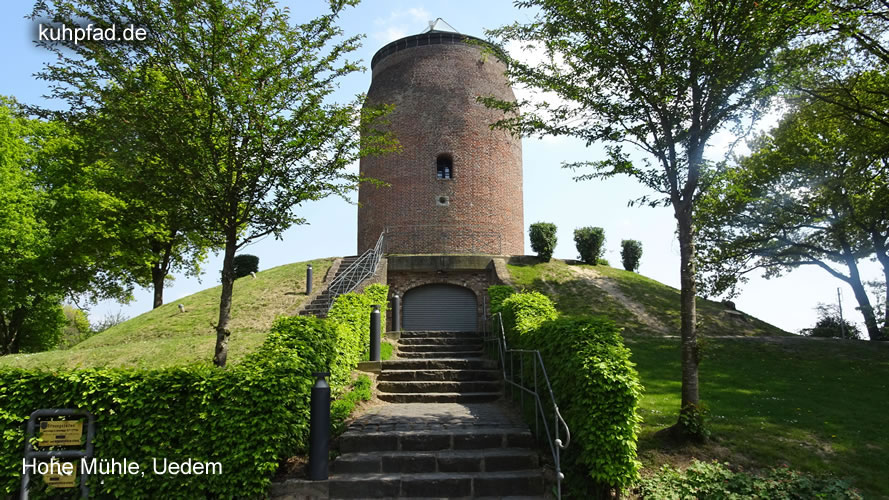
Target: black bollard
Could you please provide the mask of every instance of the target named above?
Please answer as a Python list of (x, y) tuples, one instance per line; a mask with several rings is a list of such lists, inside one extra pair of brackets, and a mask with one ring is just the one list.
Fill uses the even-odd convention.
[(306, 272), (306, 295), (310, 295), (312, 292), (313, 269), (311, 264), (308, 264)]
[(373, 309), (371, 313), (370, 322), (370, 350), (369, 361), (380, 361), (381, 359), (380, 353), (381, 349), (380, 306), (378, 305), (372, 305)]
[(330, 388), (325, 378), (330, 372), (318, 372), (312, 374), (317, 378), (311, 392), (310, 417), (310, 433), (308, 475), (309, 480), (328, 480), (328, 467), (330, 436)]
[(393, 322), (393, 331), (401, 331), (401, 299), (396, 293), (393, 297)]

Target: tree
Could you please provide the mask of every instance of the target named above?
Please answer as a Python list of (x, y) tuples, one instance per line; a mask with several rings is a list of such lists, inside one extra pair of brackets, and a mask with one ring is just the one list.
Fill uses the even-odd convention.
[[(343, 38), (336, 22), (341, 11), (357, 0), (332, 1), (329, 13), (297, 26), (290, 25), (289, 11), (278, 8), (272, 0), (196, 0), (187, 6), (164, 0), (84, 0), (59, 4), (39, 3), (31, 17), (70, 23), (87, 18), (97, 24), (137, 25), (146, 29), (146, 40), (129, 44), (63, 43), (66, 52), (55, 46), (60, 61), (47, 66), (42, 76), (57, 83), (55, 96), (65, 98), (78, 113), (104, 108), (106, 86), (151, 88), (151, 93), (133, 103), (119, 118), (122, 125), (147, 120), (153, 126), (143, 137), (154, 142), (161, 165), (169, 167), (189, 205), (206, 223), (201, 235), (224, 246), (221, 291), (214, 362), (220, 368), (226, 365), (234, 277), (234, 257), (237, 250), (257, 239), (272, 234), (279, 238), (283, 230), (306, 221), (295, 214), (295, 206), (334, 194), (343, 195), (356, 187), (361, 178), (345, 169), (361, 155), (393, 149), (382, 123), (372, 124), (386, 109), (360, 108), (359, 100), (342, 106), (327, 102), (339, 78), (360, 68), (343, 57), (357, 47), (358, 37)], [(72, 50), (79, 58), (66, 55)]]
[(584, 227), (575, 229), (574, 234), (575, 243), (581, 260), (589, 264), (596, 265), (604, 252), (604, 246), (605, 240), (604, 229), (600, 227)]
[(533, 251), (537, 253), (539, 258), (544, 262), (549, 262), (551, 258), (557, 243), (557, 239), (556, 232), (557, 228), (555, 224), (543, 222), (539, 222), (530, 225), (529, 230), (529, 237)]
[[(542, 48), (547, 58), (538, 65), (511, 59), (508, 70), (514, 81), (558, 97), (543, 103), (509, 103), (486, 99), (487, 104), (511, 112), (527, 111), (517, 116), (508, 115), (498, 124), (526, 134), (573, 136), (587, 143), (605, 142), (607, 157), (603, 160), (565, 164), (567, 168), (594, 167), (594, 173), (579, 176), (578, 180), (630, 175), (660, 194), (655, 199), (647, 197), (637, 201), (671, 206), (677, 221), (681, 263), (681, 348), (682, 380), (680, 420), (675, 429), (692, 435), (699, 426), (686, 424), (699, 413), (698, 365), (700, 356), (695, 331), (696, 274), (694, 221), (695, 203), (710, 178), (710, 166), (703, 158), (708, 142), (718, 130), (746, 116), (756, 117), (774, 90), (776, 72), (773, 57), (801, 32), (811, 13), (810, 7), (752, 0), (725, 2), (716, 0), (641, 2), (634, 0), (613, 0), (601, 2), (576, 2), (561, 0), (524, 0), (517, 5), (541, 10), (532, 23), (511, 25), (492, 32), (503, 41), (517, 41), (530, 49)], [(633, 145), (655, 161), (633, 162), (624, 147)]]
[(842, 317), (837, 307), (832, 305), (820, 304), (816, 309), (820, 317), (813, 328), (802, 329), (801, 333), (807, 336), (825, 338), (838, 338), (861, 339), (861, 333), (857, 326)]
[(117, 201), (78, 182), (68, 182), (82, 166), (80, 140), (61, 124), (28, 118), (15, 101), (0, 97), (0, 277), (0, 355), (49, 349), (57, 346), (65, 320), (60, 301), (85, 293), (88, 299), (107, 298), (127, 299), (131, 290), (119, 285), (118, 274), (124, 271), (109, 266), (101, 261), (116, 230), (118, 221), (115, 217)]
[(621, 254), (622, 264), (625, 270), (633, 272), (637, 271), (639, 267), (642, 254), (642, 245), (639, 240), (621, 240)]
[(713, 292), (733, 291), (736, 283), (746, 274), (757, 269), (765, 269), (767, 277), (777, 276), (787, 270), (806, 265), (816, 266), (851, 286), (872, 341), (882, 338), (875, 314), (860, 274), (858, 261), (873, 254), (889, 237), (889, 151), (880, 152), (889, 138), (858, 127), (833, 105), (815, 100), (802, 102), (769, 134), (757, 139), (754, 152), (719, 178), (704, 201), (700, 213), (703, 266), (710, 274), (710, 285)]

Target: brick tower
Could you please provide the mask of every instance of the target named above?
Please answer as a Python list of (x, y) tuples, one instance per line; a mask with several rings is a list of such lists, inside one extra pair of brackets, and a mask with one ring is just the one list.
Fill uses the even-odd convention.
[(427, 32), (396, 40), (381, 48), (372, 59), (372, 80), (367, 99), (368, 104), (392, 104), (395, 110), (388, 116), (392, 130), (403, 148), (401, 153), (361, 159), (360, 170), (363, 175), (387, 182), (388, 188), (363, 184), (359, 190), (358, 229), (358, 252), (372, 248), (382, 232), (387, 231), (385, 251), (390, 254), (468, 254), (511, 255), (524, 254), (521, 140), (502, 130), (491, 130), (490, 125), (503, 116), (502, 111), (487, 109), (476, 97), (492, 95), (503, 100), (515, 100), (505, 75), (505, 65), (477, 38), (439, 29), (435, 25)]

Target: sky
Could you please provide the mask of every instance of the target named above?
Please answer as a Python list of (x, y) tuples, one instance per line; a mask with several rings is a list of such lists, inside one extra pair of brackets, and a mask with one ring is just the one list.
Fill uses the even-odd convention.
[[(679, 247), (671, 208), (628, 207), (628, 201), (652, 192), (631, 178), (574, 182), (572, 172), (559, 167), (564, 162), (596, 160), (603, 157), (601, 145), (586, 146), (580, 141), (562, 138), (524, 138), (523, 142), (524, 214), (525, 226), (538, 221), (553, 222), (558, 226), (558, 243), (553, 257), (567, 259), (578, 258), (573, 239), (573, 229), (585, 226), (603, 226), (607, 238), (605, 256), (615, 268), (620, 266), (620, 240), (637, 239), (644, 245), (639, 273), (679, 288)], [(370, 84), (369, 64), (374, 53), (386, 43), (427, 29), (429, 21), (440, 17), (461, 33), (483, 37), (485, 30), (518, 21), (531, 21), (533, 13), (515, 8), (509, 0), (462, 1), (386, 0), (367, 0), (343, 13), (340, 24), (346, 35), (365, 34), (361, 48), (351, 56), (363, 60), (367, 70), (346, 76), (333, 98), (342, 103), (367, 90)], [(738, 309), (792, 332), (813, 326), (818, 317), (814, 309), (819, 302), (836, 304), (838, 287), (842, 291), (844, 316), (854, 320), (863, 328), (860, 312), (856, 311), (851, 288), (821, 269), (802, 268), (770, 281), (754, 275), (735, 300)], [(357, 254), (357, 192), (350, 203), (335, 197), (302, 205), (296, 212), (309, 223), (286, 230), (279, 241), (270, 236), (241, 250), (260, 257), (260, 270), (298, 261)], [(32, 76), (51, 58), (47, 52), (34, 46), (35, 25), (24, 17), (31, 12), (33, 2), (26, 0), (5, 0), (0, 27), (0, 95), (12, 96), (22, 103), (52, 106), (43, 96), (49, 92), (46, 83)], [(200, 280), (177, 275), (164, 294), (168, 302), (216, 285), (222, 257), (216, 254), (204, 264), (205, 274)], [(151, 310), (152, 298), (150, 290), (136, 289), (135, 300), (126, 305), (106, 301), (90, 307), (89, 316), (94, 323), (106, 315), (120, 313), (130, 318)], [(278, 0), (290, 9), (292, 21), (303, 22), (321, 13), (326, 3), (320, 0)], [(721, 160), (734, 137), (725, 131), (712, 139), (707, 157)], [(877, 279), (881, 273), (874, 262), (862, 262), (864, 279)], [(758, 126), (763, 130), (775, 124), (778, 117), (773, 113)], [(532, 254), (526, 231), (525, 254)], [(515, 89), (518, 96), (528, 95), (527, 89)]]

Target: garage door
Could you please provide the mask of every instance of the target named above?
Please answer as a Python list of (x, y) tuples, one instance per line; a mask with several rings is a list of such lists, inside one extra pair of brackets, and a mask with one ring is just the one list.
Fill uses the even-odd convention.
[(477, 304), (475, 294), (470, 289), (454, 285), (434, 284), (414, 288), (405, 292), (403, 307), (403, 329), (410, 331), (439, 330), (450, 331), (476, 331)]

